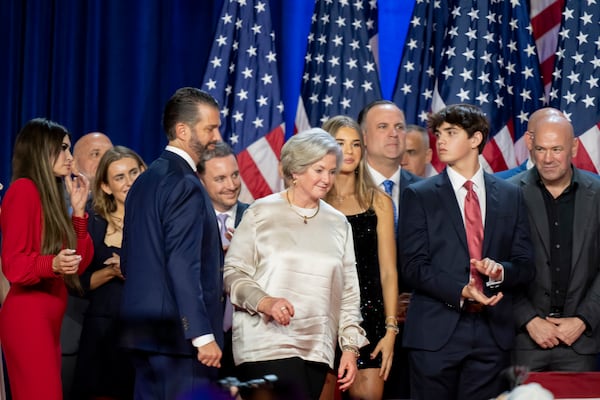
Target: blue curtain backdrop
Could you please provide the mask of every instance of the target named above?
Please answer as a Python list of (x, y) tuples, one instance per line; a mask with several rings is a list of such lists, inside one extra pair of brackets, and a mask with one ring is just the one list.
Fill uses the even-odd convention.
[[(157, 156), (167, 142), (161, 127), (161, 113), (165, 102), (176, 89), (183, 86), (200, 86), (203, 76), (223, 0), (2, 0), (0, 4), (0, 107), (1, 116), (0, 181), (6, 187), (10, 183), (12, 150), (15, 136), (24, 123), (33, 117), (46, 117), (65, 125), (75, 140), (87, 132), (102, 131), (109, 135), (114, 143), (134, 148), (149, 163)], [(287, 127), (293, 125), (300, 88), (306, 43), (314, 2), (310, 0), (270, 0), (278, 49), (278, 56)], [(387, 99), (391, 97), (403, 43), (414, 0), (379, 0), (382, 77), (382, 92)]]

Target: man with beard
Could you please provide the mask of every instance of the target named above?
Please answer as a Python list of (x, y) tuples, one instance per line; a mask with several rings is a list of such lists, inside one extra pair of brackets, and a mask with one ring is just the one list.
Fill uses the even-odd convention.
[(165, 150), (136, 181), (129, 192), (126, 200), (121, 265), (125, 279), (121, 308), (123, 327), (121, 346), (131, 350), (136, 374), (134, 399), (173, 399), (195, 387), (216, 380), (221, 358), (223, 341), (223, 299), (222, 274), (223, 258), (217, 222), (209, 196), (197, 176), (196, 167), (205, 151), (221, 141), (219, 108), (215, 99), (199, 89), (186, 87), (177, 90), (165, 106), (162, 125), (169, 140)]

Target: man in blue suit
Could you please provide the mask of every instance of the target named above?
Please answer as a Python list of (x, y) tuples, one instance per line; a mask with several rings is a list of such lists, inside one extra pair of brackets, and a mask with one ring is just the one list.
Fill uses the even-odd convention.
[(478, 160), (488, 136), (489, 124), (482, 111), (475, 106), (461, 104), (446, 107), (430, 117), (429, 124), (437, 138), (438, 158), (448, 166), (441, 174), (413, 184), (404, 191), (401, 207), (399, 251), (402, 276), (414, 290), (410, 303), (405, 324), (403, 343), (409, 350), (411, 377), (411, 395), (416, 399), (446, 399), (475, 400), (495, 397), (504, 389), (498, 374), (509, 365), (509, 353), (515, 334), (512, 312), (513, 299), (534, 276), (530, 236), (526, 210), (520, 188), (484, 172)]
[[(406, 123), (403, 111), (393, 102), (386, 100), (378, 100), (369, 104), (362, 109), (358, 117), (358, 121), (363, 132), (366, 150), (367, 167), (376, 185), (391, 196), (393, 202), (396, 231), (398, 226), (399, 208), (404, 189), (409, 185), (422, 179), (400, 166), (406, 149)], [(384, 387), (384, 398), (410, 398), (407, 352), (401, 346), (401, 340), (396, 340), (394, 351), (394, 356), (390, 373), (391, 378), (386, 381)], [(406, 301), (409, 289), (403, 284), (398, 273), (399, 280), (398, 285), (400, 294), (398, 304), (398, 315), (404, 315)], [(399, 330), (403, 329), (403, 320), (399, 320)]]
[(209, 198), (196, 173), (196, 167), (205, 151), (222, 139), (219, 132), (220, 120), (218, 104), (210, 95), (195, 88), (178, 89), (165, 106), (162, 123), (168, 139), (167, 148), (136, 181), (129, 191), (126, 202), (121, 268), (125, 276), (121, 313), (123, 324), (122, 346), (131, 350), (136, 371), (134, 399), (172, 399), (196, 386), (208, 383), (216, 378), (222, 352), (223, 337), (222, 324), (223, 297), (222, 278), (223, 255), (216, 218)]

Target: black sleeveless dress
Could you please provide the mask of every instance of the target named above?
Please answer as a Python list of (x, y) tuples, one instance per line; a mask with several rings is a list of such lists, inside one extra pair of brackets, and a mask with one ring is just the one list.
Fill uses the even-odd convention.
[(386, 333), (385, 324), (385, 315), (378, 256), (377, 223), (377, 217), (374, 209), (369, 209), (363, 213), (346, 216), (352, 227), (355, 252), (361, 299), (361, 310), (363, 321), (361, 325), (365, 331), (370, 344), (362, 348), (357, 363), (359, 369), (372, 368), (381, 368), (381, 353), (374, 360), (369, 357), (379, 341)]

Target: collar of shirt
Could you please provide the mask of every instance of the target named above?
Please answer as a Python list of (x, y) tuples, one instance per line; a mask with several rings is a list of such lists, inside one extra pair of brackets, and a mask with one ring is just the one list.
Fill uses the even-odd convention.
[[(561, 195), (570, 192), (571, 190), (575, 191), (578, 187), (580, 183), (576, 176), (574, 167), (571, 165), (572, 174), (571, 179), (569, 186), (567, 186)], [(534, 167), (534, 174), (536, 182), (539, 187), (547, 192), (547, 190), (536, 167), (535, 169)]]
[(464, 183), (468, 180), (473, 181), (473, 189), (477, 195), (481, 210), (482, 220), (485, 227), (486, 205), (486, 197), (485, 184), (483, 170), (480, 164), (477, 172), (469, 179), (466, 178), (456, 171), (451, 167), (447, 167), (447, 173), (457, 200), (464, 222), (464, 201), (468, 190), (464, 187)]
[(173, 146), (167, 145), (165, 148), (165, 150), (169, 151), (178, 155), (184, 159), (190, 166), (195, 173), (197, 171), (197, 167), (194, 162), (190, 155), (182, 149)]
[(528, 158), (526, 162), (526, 168), (527, 170), (531, 169), (534, 165), (533, 161), (529, 158)]
[(399, 189), (401, 167), (398, 167), (397, 171), (393, 175), (388, 178), (383, 175), (373, 168), (367, 163), (367, 167), (375, 183), (379, 188), (383, 189), (382, 183), (386, 180), (392, 180), (394, 183), (394, 189), (393, 187), (394, 193), (398, 187)]
[(230, 228), (228, 227), (234, 228), (237, 209), (237, 203), (232, 207), (224, 212), (220, 212), (215, 209), (215, 215), (217, 216), (220, 214), (226, 214), (230, 217), (226, 220), (226, 224), (228, 228)]

